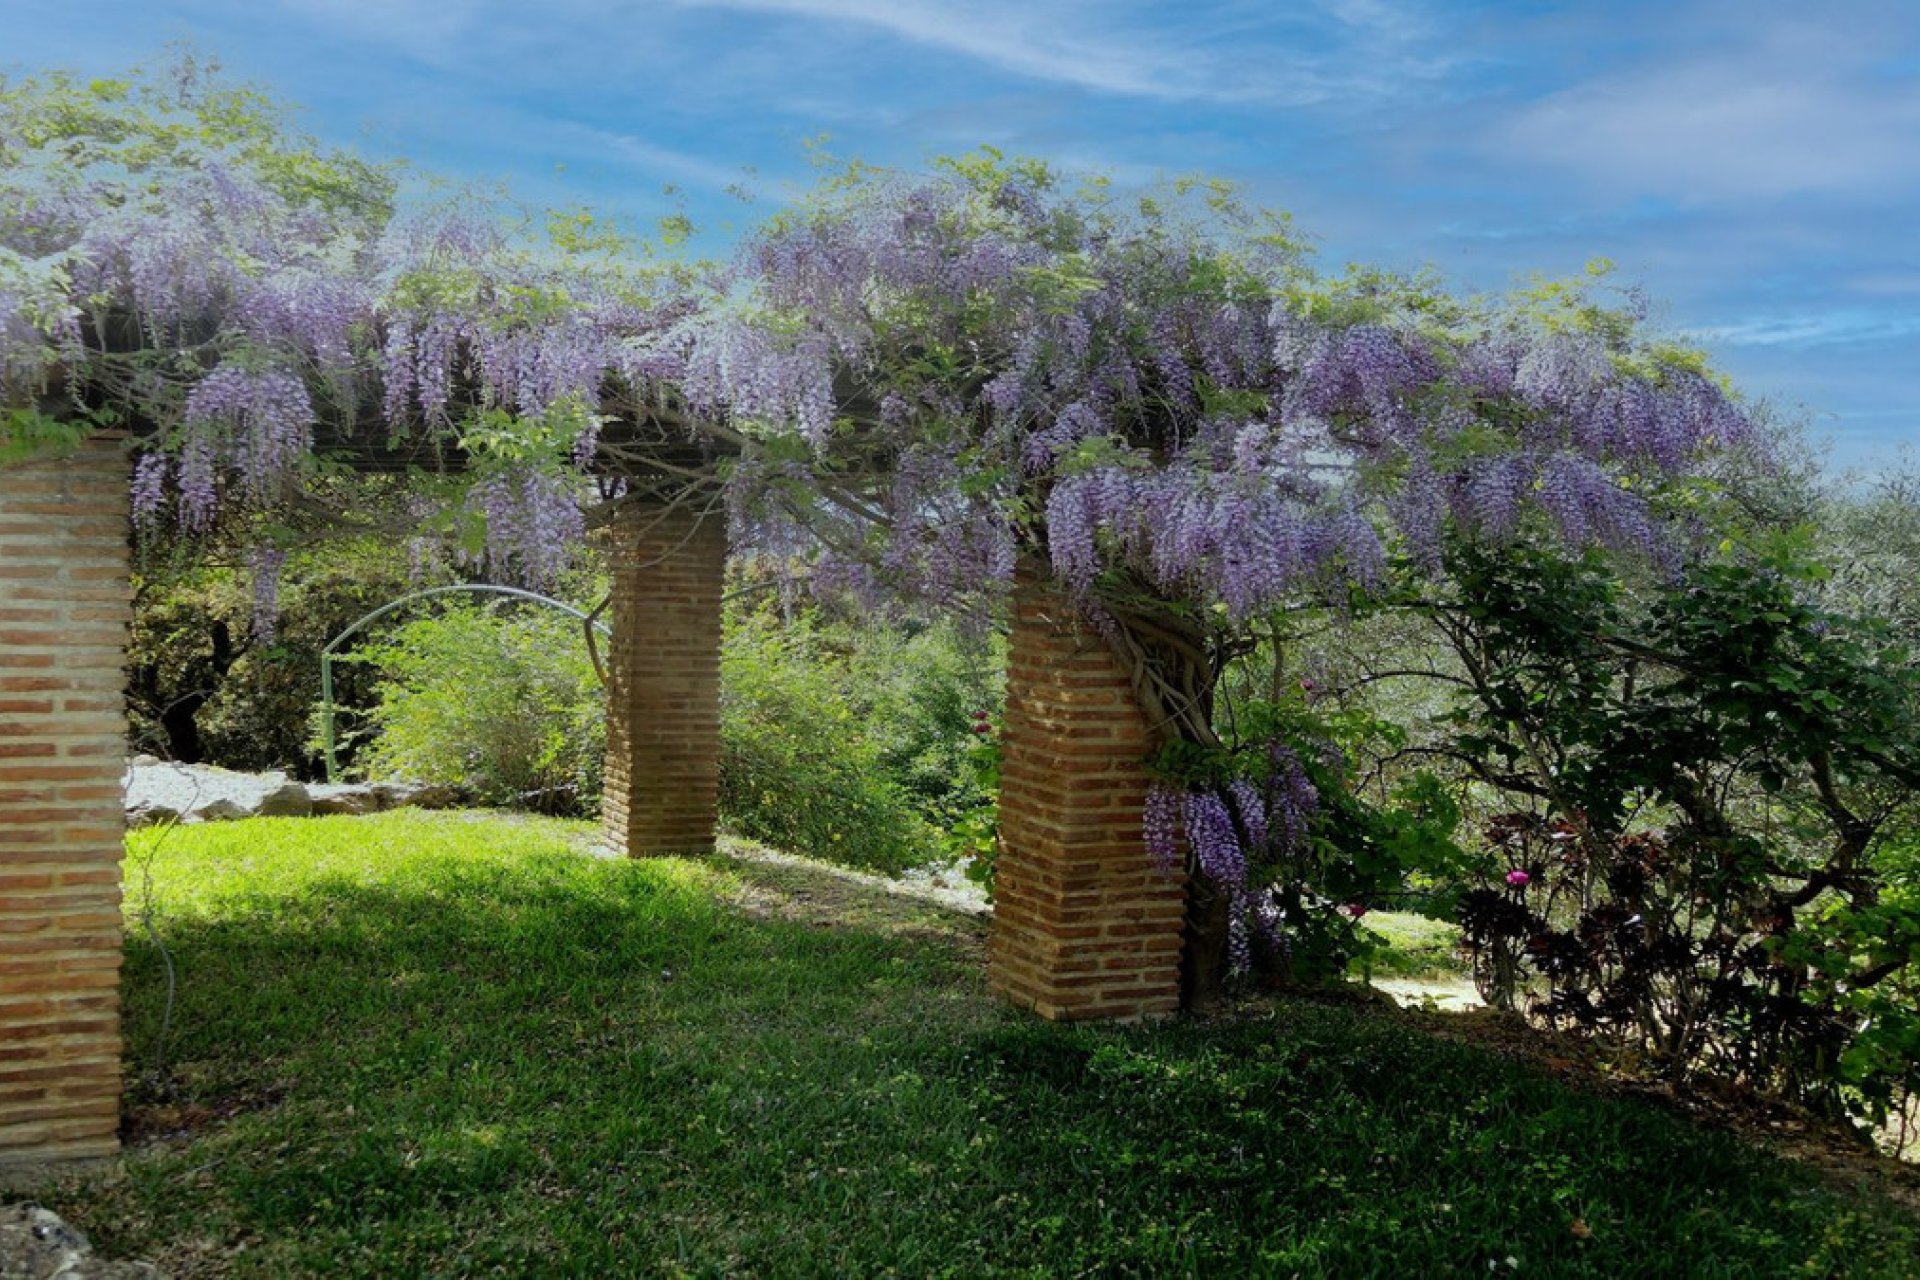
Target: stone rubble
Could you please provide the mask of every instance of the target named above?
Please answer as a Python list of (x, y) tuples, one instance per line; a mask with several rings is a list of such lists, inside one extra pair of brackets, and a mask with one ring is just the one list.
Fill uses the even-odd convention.
[(433, 809), (454, 807), (460, 799), (454, 788), (427, 784), (366, 783), (305, 785), (291, 780), (282, 772), (251, 774), (204, 765), (183, 765), (141, 755), (130, 762), (125, 778), (125, 805), (129, 826), (142, 827), (174, 822), (199, 823), (255, 817), (295, 817), (366, 814), (407, 807)]

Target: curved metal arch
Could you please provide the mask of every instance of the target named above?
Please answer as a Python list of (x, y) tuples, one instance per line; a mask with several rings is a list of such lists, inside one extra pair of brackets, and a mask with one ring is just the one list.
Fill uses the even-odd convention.
[(327, 780), (330, 785), (339, 781), (333, 675), (333, 664), (340, 648), (344, 643), (380, 619), (419, 601), (456, 594), (490, 595), (518, 599), (555, 608), (580, 620), (587, 635), (590, 651), (594, 650), (592, 634), (596, 631), (611, 638), (611, 629), (596, 619), (599, 610), (589, 613), (557, 599), (519, 588), (490, 584), (458, 584), (425, 589), (400, 597), (364, 615), (335, 636), (321, 651), (322, 732)]

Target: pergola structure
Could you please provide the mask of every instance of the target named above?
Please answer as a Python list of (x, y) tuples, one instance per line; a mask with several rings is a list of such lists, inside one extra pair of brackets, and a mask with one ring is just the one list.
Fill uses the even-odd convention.
[[(102, 434), (71, 453), (0, 470), (0, 1170), (110, 1157), (116, 1152), (122, 1068), (119, 995), (126, 719), (123, 670), (130, 609), (127, 440)], [(1140, 837), (1148, 734), (1124, 668), (1040, 567), (1026, 566), (1016, 584), (1012, 623), (996, 908), (988, 980), (1003, 997), (1048, 1019), (1125, 1019), (1172, 1012), (1179, 1002), (1184, 887), (1151, 865)], [(603, 830), (609, 848), (629, 856), (708, 853), (715, 847), (719, 775), (721, 600), (727, 550), (725, 520), (716, 503), (679, 501), (670, 485), (643, 486), (616, 510), (606, 534), (613, 578)], [(368, 455), (367, 469), (386, 469), (396, 460)]]

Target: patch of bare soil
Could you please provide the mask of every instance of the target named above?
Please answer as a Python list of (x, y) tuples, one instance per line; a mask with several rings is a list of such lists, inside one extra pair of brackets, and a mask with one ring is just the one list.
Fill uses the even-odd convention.
[(288, 1091), (284, 1086), (275, 1085), (207, 1102), (194, 1102), (167, 1098), (164, 1090), (135, 1090), (123, 1105), (120, 1132), (121, 1141), (130, 1148), (151, 1143), (185, 1141), (243, 1114), (273, 1109), (283, 1101)]

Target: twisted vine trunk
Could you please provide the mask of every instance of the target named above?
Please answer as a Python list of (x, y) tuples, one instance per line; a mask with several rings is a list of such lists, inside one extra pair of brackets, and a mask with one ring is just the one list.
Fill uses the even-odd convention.
[[(1108, 592), (1098, 603), (1106, 613), (1101, 630), (1131, 676), (1135, 697), (1154, 740), (1161, 746), (1182, 742), (1213, 749), (1222, 745), (1213, 723), (1214, 695), (1226, 661), (1197, 618), (1160, 600), (1142, 584), (1137, 590)], [(1189, 851), (1186, 858), (1187, 894), (1182, 965), (1182, 1006), (1189, 1011), (1202, 1010), (1223, 998), (1229, 973), (1230, 896), (1204, 873)]]
[(1231, 919), (1229, 898), (1201, 874), (1189, 875), (1182, 971), (1182, 1005), (1189, 1011), (1204, 1010), (1224, 997), (1227, 980), (1231, 971), (1228, 945)]

